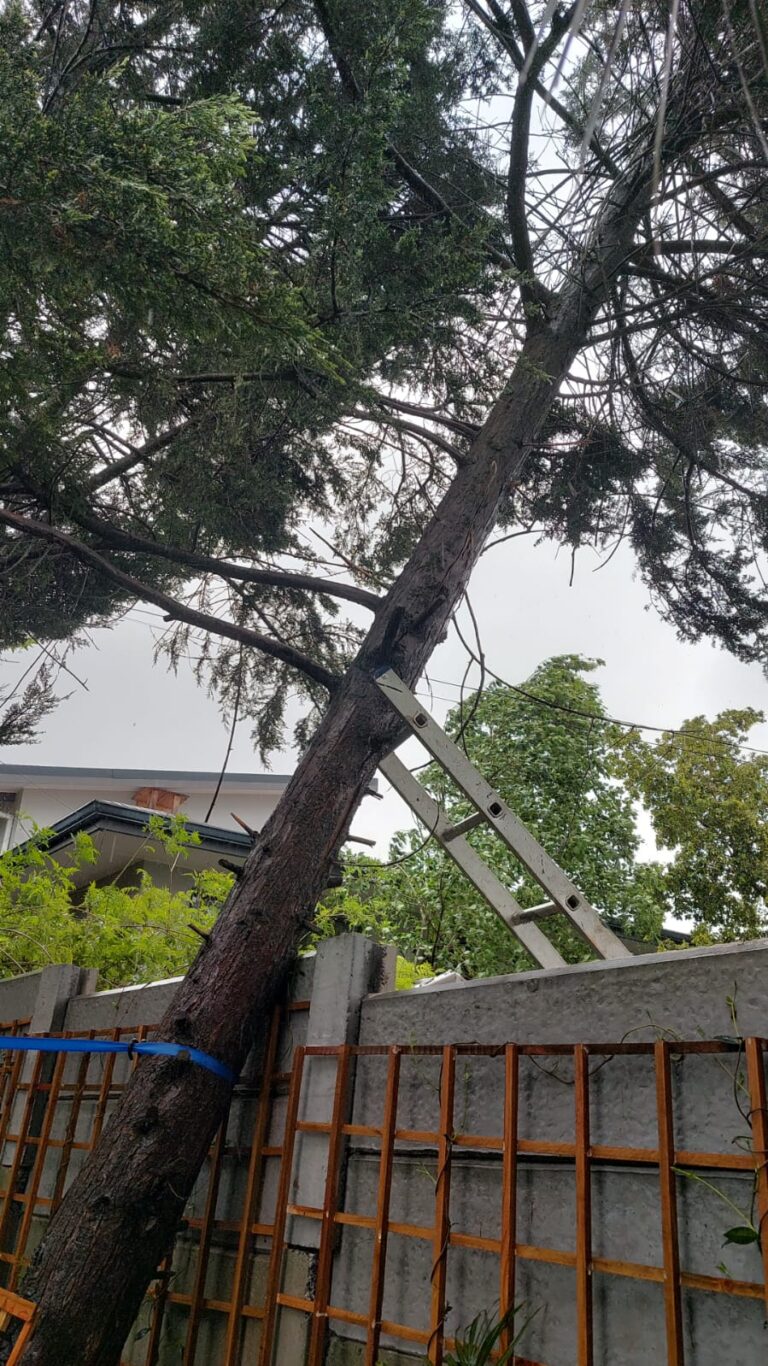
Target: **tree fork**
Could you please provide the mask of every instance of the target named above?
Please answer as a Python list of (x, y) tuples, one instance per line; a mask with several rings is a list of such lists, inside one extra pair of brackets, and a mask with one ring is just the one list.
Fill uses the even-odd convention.
[[(378, 666), (390, 665), (413, 687), (447, 626), (493, 523), (506, 486), (520, 473), (557, 392), (631, 246), (635, 227), (649, 200), (653, 156), (649, 151), (623, 183), (615, 184), (578, 266), (578, 275), (533, 326), (510, 379), (473, 444), (470, 461), (459, 470), (399, 578), (383, 600), (359, 655), (339, 684), (313, 740), (247, 862), (243, 874), (161, 1023), (158, 1037), (198, 1046), (238, 1070), (285, 978), (310, 911), (325, 886), (327, 870), (378, 763), (401, 738), (401, 722), (371, 679)], [(21, 1358), (22, 1366), (115, 1366), (145, 1291), (174, 1238), (186, 1202), (226, 1107), (230, 1087), (211, 1073), (176, 1059), (146, 1058), (134, 1074), (118, 1108), (55, 1216), (24, 1280), (22, 1291), (39, 1305), (36, 1330)], [(7, 1337), (0, 1361), (8, 1359)]]

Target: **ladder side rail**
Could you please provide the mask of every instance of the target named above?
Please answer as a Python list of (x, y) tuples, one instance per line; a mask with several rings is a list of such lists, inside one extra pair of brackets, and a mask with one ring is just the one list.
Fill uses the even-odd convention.
[(566, 967), (565, 959), (536, 924), (529, 923), (529, 913), (525, 911), (468, 842), (461, 835), (446, 842), (445, 835), (451, 827), (439, 805), (394, 754), (390, 754), (379, 765), (380, 770), (398, 793), (444, 849), (463, 871), (471, 883), (538, 964), (543, 968)]
[[(413, 694), (391, 669), (377, 675), (376, 682), (430, 754), (452, 778), (513, 853), (571, 922), (574, 928), (599, 955), (606, 959), (628, 957), (627, 949), (620, 940), (602, 921), (598, 913), (567, 875), (549, 855), (469, 760), (424, 709)], [(449, 839), (446, 848), (459, 841)]]

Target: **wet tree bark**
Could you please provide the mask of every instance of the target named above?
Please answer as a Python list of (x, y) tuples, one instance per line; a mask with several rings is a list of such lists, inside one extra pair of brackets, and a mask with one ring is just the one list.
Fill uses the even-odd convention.
[[(379, 666), (392, 666), (412, 687), (444, 632), (490, 530), (506, 486), (518, 476), (564, 378), (610, 288), (612, 276), (626, 256), (649, 194), (650, 156), (635, 174), (616, 184), (578, 265), (578, 274), (534, 326), (509, 381), (473, 445), (472, 460), (461, 468), (395, 585), (384, 600), (358, 656), (333, 695), (321, 725), (261, 837), (208, 943), (204, 945), (162, 1023), (160, 1037), (198, 1046), (236, 1069), (243, 1061), (258, 1024), (275, 999), (349, 823), (378, 762), (401, 738), (401, 722), (371, 679)], [(145, 1059), (134, 1075), (117, 1111), (57, 1213), (23, 1283), (23, 1293), (39, 1303), (37, 1330), (22, 1356), (23, 1366), (115, 1366), (147, 1285), (171, 1243), (188, 1196), (224, 1112), (229, 1086), (206, 1070), (174, 1059)]]

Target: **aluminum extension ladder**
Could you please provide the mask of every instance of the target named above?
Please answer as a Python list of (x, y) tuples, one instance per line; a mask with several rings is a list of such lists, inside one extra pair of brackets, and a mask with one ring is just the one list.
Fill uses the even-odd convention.
[[(600, 915), (456, 745), (426, 711), (394, 671), (386, 669), (376, 677), (377, 684), (433, 759), (438, 763), (475, 807), (474, 814), (452, 826), (441, 807), (393, 752), (378, 765), (382, 773), (531, 956), (543, 968), (565, 967), (565, 960), (536, 922), (554, 914), (564, 914), (578, 933), (603, 960), (631, 956), (624, 944), (603, 922)], [(482, 823), (492, 828), (547, 894), (548, 901), (524, 910), (464, 836)]]

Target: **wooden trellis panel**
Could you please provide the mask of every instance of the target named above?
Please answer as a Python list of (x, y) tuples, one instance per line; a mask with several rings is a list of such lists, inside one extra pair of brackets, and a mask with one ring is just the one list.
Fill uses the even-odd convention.
[[(174, 1254), (159, 1269), (141, 1347), (143, 1366), (157, 1366), (170, 1305), (183, 1316), (182, 1366), (203, 1366), (200, 1337), (203, 1315), (222, 1316), (221, 1353), (214, 1362), (206, 1349), (205, 1366), (244, 1366), (243, 1329), (250, 1320), (260, 1322), (259, 1366), (279, 1363), (278, 1314), (283, 1310), (304, 1315), (308, 1330), (307, 1366), (322, 1366), (329, 1326), (355, 1325), (365, 1366), (376, 1366), (382, 1338), (421, 1348), (433, 1366), (440, 1366), (454, 1342), (446, 1332), (448, 1268), (457, 1249), (477, 1250), (497, 1257), (498, 1300), (502, 1313), (514, 1305), (519, 1266), (525, 1263), (544, 1263), (572, 1271), (577, 1366), (593, 1366), (595, 1347), (593, 1288), (595, 1275), (656, 1283), (665, 1301), (666, 1366), (686, 1366), (682, 1316), (683, 1291), (768, 1302), (768, 1115), (766, 1104), (766, 1040), (554, 1045), (427, 1045), (298, 1047), (289, 1072), (277, 1071), (281, 1015), (276, 1011), (267, 1040), (248, 1145), (234, 1149), (223, 1125), (211, 1149), (204, 1209), (184, 1230), (184, 1247), (194, 1242), (196, 1265), (189, 1291), (174, 1290)], [(117, 1078), (114, 1058), (85, 1054), (74, 1061), (32, 1053), (23, 1066), (22, 1055), (0, 1055), (0, 1151), (3, 1163), (0, 1196), (0, 1271), (9, 1303), (18, 1304), (35, 1216), (48, 1216), (61, 1200), (73, 1157), (91, 1150), (128, 1078), (124, 1067)], [(682, 1261), (678, 1223), (679, 1168), (706, 1171), (711, 1182), (721, 1173), (753, 1174), (755, 1182), (754, 1221), (760, 1233), (761, 1280), (750, 1281), (688, 1272)], [(689, 1056), (730, 1054), (746, 1064), (752, 1151), (708, 1152), (679, 1149), (675, 1139), (673, 1059)], [(657, 1174), (662, 1255), (658, 1266), (595, 1256), (592, 1235), (592, 1180), (595, 1163), (627, 1168), (639, 1165)], [(591, 1141), (592, 1072), (608, 1059), (623, 1054), (643, 1058), (655, 1083), (657, 1140), (654, 1147), (632, 1147)], [(573, 1164), (576, 1198), (571, 1250), (519, 1241), (518, 1214), (521, 1165), (534, 1157)], [(521, 1063), (566, 1058), (573, 1067), (573, 1138), (558, 1142), (520, 1134)], [(451, 1223), (451, 1179), (456, 1156), (498, 1154), (501, 1204), (498, 1238)], [(421, 1328), (382, 1318), (387, 1262), (397, 1238), (416, 1240), (430, 1248), (431, 1286)], [(453, 1105), (458, 1060), (497, 1056), (503, 1066), (503, 1118), (499, 1134), (463, 1133)], [(420, 1226), (390, 1217), (396, 1159), (425, 1147), (435, 1153), (433, 1221)], [(397, 1122), (403, 1060), (433, 1056), (441, 1063), (436, 1129), (407, 1129)], [(335, 1234), (346, 1226), (371, 1233), (371, 1285), (365, 1303), (346, 1303), (334, 1293)], [(319, 1222), (320, 1234), (313, 1298), (291, 1294), (283, 1286), (289, 1220), (294, 1216)], [(374, 1212), (346, 1207), (342, 1171), (349, 1139), (373, 1140), (378, 1154)], [(291, 1203), (297, 1138), (303, 1132), (327, 1137), (323, 1204), (316, 1206)], [(348, 1095), (359, 1059), (379, 1056), (387, 1063), (378, 1119), (372, 1124), (345, 1122)], [(301, 1119), (308, 1059), (335, 1059), (337, 1070), (332, 1112), (328, 1120)], [(224, 1160), (240, 1163), (244, 1178), (238, 1208), (219, 1218), (217, 1207)], [(231, 1286), (227, 1298), (211, 1298), (205, 1286), (213, 1246), (231, 1252)], [(271, 1161), (277, 1189), (275, 1212), (264, 1221), (261, 1206), (264, 1172)], [(250, 1288), (255, 1257), (260, 1256), (265, 1270), (259, 1303), (251, 1302)], [(275, 1096), (284, 1100), (283, 1134), (273, 1135)], [(146, 1037), (152, 1029), (114, 1030), (93, 1037)], [(234, 1089), (233, 1102), (255, 1093), (250, 1085)], [(25, 1032), (26, 1021), (2, 1025), (4, 1032)], [(516, 1366), (544, 1366), (519, 1357)], [(305, 1010), (308, 1002), (294, 1002), (289, 1010)]]

